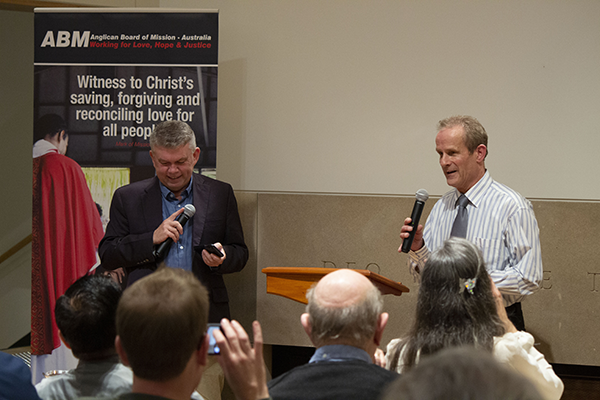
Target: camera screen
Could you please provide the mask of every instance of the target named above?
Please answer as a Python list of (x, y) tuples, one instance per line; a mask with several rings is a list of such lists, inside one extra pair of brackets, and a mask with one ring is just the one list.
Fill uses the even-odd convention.
[(213, 355), (219, 354), (221, 349), (217, 346), (216, 341), (213, 335), (214, 330), (216, 330), (220, 329), (220, 325), (218, 324), (209, 324), (208, 328), (209, 342), (209, 347), (208, 354)]

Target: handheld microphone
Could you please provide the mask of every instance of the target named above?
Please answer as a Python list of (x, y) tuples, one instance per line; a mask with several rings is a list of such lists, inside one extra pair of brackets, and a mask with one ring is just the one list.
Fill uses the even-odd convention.
[(416, 193), (415, 197), (416, 197), (415, 203), (411, 215), (411, 222), (409, 225), (413, 227), (413, 231), (409, 232), (409, 237), (403, 240), (401, 251), (407, 253), (410, 251), (419, 222), (424, 206), (425, 202), (428, 200), (429, 196), (428, 192), (424, 189), (419, 189)]
[[(162, 260), (166, 256), (170, 249), (173, 242), (173, 238), (168, 238), (157, 247), (153, 253), (154, 257), (158, 260)], [(192, 218), (196, 211), (195, 206), (189, 204), (184, 207), (184, 211), (177, 217), (176, 221), (180, 223), (182, 227)]]

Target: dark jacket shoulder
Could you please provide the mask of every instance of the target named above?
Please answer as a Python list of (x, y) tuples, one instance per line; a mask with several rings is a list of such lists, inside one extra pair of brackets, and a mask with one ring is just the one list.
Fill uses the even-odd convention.
[(387, 385), (400, 375), (396, 373), (385, 369), (373, 364), (357, 360), (349, 360), (347, 361), (340, 361), (309, 363), (295, 368), (269, 382), (268, 385), (270, 394), (274, 399), (291, 400), (310, 399), (314, 400), (327, 399), (355, 399), (360, 400), (377, 399)]

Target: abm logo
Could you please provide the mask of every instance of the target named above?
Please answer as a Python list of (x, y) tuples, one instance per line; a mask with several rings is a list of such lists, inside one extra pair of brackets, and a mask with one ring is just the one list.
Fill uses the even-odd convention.
[(84, 31), (82, 34), (78, 31), (73, 31), (72, 34), (68, 31), (58, 31), (56, 38), (53, 31), (47, 31), (45, 36), (40, 47), (47, 47), (45, 46), (54, 47), (88, 47), (90, 35), (90, 31)]

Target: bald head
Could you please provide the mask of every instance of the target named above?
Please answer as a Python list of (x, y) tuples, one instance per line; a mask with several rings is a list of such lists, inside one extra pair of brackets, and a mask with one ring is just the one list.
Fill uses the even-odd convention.
[(363, 275), (351, 269), (340, 269), (325, 276), (320, 280), (314, 289), (312, 300), (318, 302), (321, 307), (334, 308), (340, 308), (349, 307), (363, 301), (367, 294), (375, 288), (370, 281)]
[[(378, 341), (383, 305), (382, 295), (376, 287), (364, 276), (350, 269), (341, 269), (327, 275), (320, 280), (316, 286), (310, 289), (307, 293), (308, 304), (306, 308), (306, 313), (302, 315), (302, 324), (316, 347), (332, 344), (344, 344), (366, 349), (372, 345), (374, 340)], [(387, 313), (383, 324), (382, 331), (387, 319)]]

